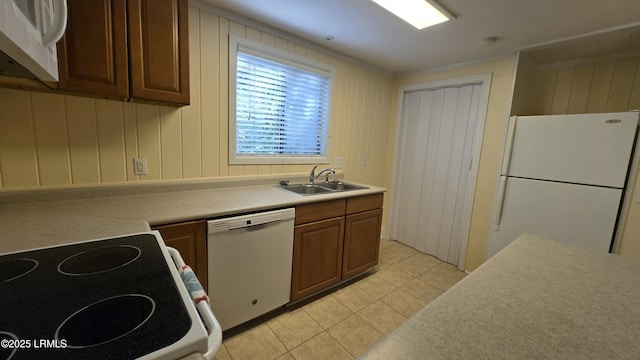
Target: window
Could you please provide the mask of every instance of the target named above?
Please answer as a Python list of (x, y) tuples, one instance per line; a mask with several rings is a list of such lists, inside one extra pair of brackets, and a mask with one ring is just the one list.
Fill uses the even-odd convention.
[(330, 66), (322, 64), (245, 39), (230, 36), (230, 110), (229, 133), (229, 160), (231, 164), (295, 164), (328, 163), (328, 152), (329, 104), (333, 70)]

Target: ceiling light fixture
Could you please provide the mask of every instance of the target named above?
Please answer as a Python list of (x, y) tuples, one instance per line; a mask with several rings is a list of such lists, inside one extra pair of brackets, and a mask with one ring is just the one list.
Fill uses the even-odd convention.
[(453, 19), (454, 17), (439, 6), (437, 4), (428, 2), (424, 0), (371, 0), (418, 29), (422, 29), (427, 27)]

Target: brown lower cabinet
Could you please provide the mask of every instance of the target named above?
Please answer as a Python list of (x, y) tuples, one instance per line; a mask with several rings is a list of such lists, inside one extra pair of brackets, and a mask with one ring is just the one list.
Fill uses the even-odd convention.
[(174, 248), (179, 251), (186, 264), (190, 266), (194, 271), (204, 289), (208, 289), (207, 282), (208, 271), (207, 262), (207, 245), (206, 240), (207, 225), (205, 220), (197, 221), (179, 223), (159, 226), (155, 226), (151, 229), (159, 231), (166, 245)]
[(302, 205), (296, 207), (291, 295), (292, 301), (311, 295), (349, 278), (358, 275), (376, 265), (378, 261), (382, 211), (383, 193)]
[(361, 273), (378, 264), (380, 237), (382, 214), (382, 209), (377, 209), (356, 214), (346, 216), (343, 258), (342, 275), (343, 279), (350, 278)]
[(338, 217), (297, 226), (294, 230), (294, 245), (291, 299), (297, 299), (315, 293), (331, 285), (338, 283), (341, 279), (344, 226), (344, 217)]

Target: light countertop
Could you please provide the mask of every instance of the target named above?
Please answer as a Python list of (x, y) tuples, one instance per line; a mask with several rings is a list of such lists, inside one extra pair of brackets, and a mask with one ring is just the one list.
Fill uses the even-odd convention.
[[(75, 196), (72, 192), (62, 193), (56, 191), (35, 197), (46, 201), (19, 202), (8, 196), (1, 197), (0, 214), (0, 254), (126, 234), (148, 231), (150, 226), (217, 217), (233, 214), (293, 206), (304, 203), (384, 192), (384, 188), (364, 184), (368, 189), (304, 196), (283, 189), (275, 178), (261, 180), (271, 183), (246, 186), (238, 186), (242, 181), (235, 182), (232, 186), (224, 187), (230, 184), (215, 184), (208, 188), (206, 183), (185, 187), (193, 190), (180, 190), (175, 187), (167, 186), (149, 194), (145, 190), (154, 186), (137, 185), (128, 190), (105, 188), (96, 190), (97, 197), (91, 197), (91, 193), (83, 194), (81, 198), (66, 200)], [(116, 195), (104, 195), (111, 192)], [(177, 186), (182, 189), (186, 186)]]
[(640, 359), (640, 262), (611, 254), (602, 253), (525, 234), (458, 283), (360, 357), (367, 360), (414, 359)]

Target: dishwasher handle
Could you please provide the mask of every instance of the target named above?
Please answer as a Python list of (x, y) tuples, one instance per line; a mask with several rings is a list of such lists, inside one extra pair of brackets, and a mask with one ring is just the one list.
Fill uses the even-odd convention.
[(256, 226), (282, 221), (294, 218), (295, 214), (294, 208), (279, 210), (253, 214), (223, 219), (213, 220), (208, 221), (208, 233), (214, 233), (228, 231)]
[(235, 220), (231, 220), (227, 223), (229, 224), (228, 229), (231, 230), (249, 227), (255, 226), (281, 221), (281, 217), (276, 214), (268, 214), (266, 215), (258, 215), (248, 218), (244, 218)]

